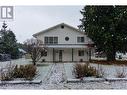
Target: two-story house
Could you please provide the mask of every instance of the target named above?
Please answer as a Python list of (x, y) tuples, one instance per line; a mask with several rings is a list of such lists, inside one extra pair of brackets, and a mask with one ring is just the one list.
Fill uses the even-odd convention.
[(60, 23), (62, 24), (59, 24), (55, 26), (49, 28), (33, 35), (36, 38), (40, 40), (44, 43), (44, 47), (45, 45), (47, 49), (47, 54), (46, 52), (44, 56), (43, 57), (43, 61), (56, 62), (71, 62), (84, 61), (88, 61), (89, 57), (88, 55), (89, 51), (88, 44), (92, 42), (87, 36), (87, 35), (80, 31), (78, 29), (64, 23)]

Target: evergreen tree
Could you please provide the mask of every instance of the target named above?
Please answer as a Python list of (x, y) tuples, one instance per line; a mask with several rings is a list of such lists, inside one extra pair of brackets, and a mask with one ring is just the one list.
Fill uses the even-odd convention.
[(0, 47), (0, 51), (1, 53), (10, 54), (12, 59), (14, 59), (18, 58), (19, 52), (17, 44), (17, 41), (15, 35), (10, 29), (8, 31), (7, 29), (7, 25), (4, 21), (2, 28), (0, 32), (1, 34), (1, 39), (0, 43), (1, 41)]
[(123, 52), (127, 51), (127, 6), (85, 6), (81, 11), (82, 16), (83, 14), (83, 18), (79, 20), (82, 22), (80, 26), (79, 26), (82, 31), (87, 33), (88, 36), (93, 40), (99, 51), (103, 51), (105, 52), (107, 56), (107, 60), (111, 61), (115, 60), (115, 55), (117, 51)]

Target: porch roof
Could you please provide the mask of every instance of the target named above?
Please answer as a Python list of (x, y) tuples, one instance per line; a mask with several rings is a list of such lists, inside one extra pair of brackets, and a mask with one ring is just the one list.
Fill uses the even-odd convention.
[(67, 45), (69, 44), (65, 45), (44, 45), (48, 48), (86, 48), (87, 50), (88, 46), (86, 45), (82, 45), (78, 44), (80, 45), (74, 44), (75, 45), (71, 44)]

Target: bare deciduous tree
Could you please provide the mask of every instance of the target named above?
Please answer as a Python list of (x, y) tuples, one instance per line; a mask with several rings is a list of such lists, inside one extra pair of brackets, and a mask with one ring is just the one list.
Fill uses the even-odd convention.
[(35, 66), (37, 61), (38, 62), (43, 55), (41, 55), (45, 53), (43, 52), (46, 52), (46, 49), (41, 40), (36, 39), (32, 38), (31, 39), (27, 39), (24, 43), (26, 45), (27, 51), (30, 55), (33, 63)]

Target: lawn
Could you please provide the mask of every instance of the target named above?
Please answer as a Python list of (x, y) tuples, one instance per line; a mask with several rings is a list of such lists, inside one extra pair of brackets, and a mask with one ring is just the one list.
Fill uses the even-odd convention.
[[(105, 73), (105, 78), (115, 78), (117, 74), (117, 72), (123, 72), (123, 69), (126, 74), (127, 75), (127, 66), (123, 65), (125, 66), (121, 65), (115, 65), (111, 64), (113, 65), (109, 64), (111, 65), (106, 64), (102, 65), (104, 64), (100, 64), (90, 63), (90, 65), (95, 67), (98, 68), (98, 67), (103, 69), (103, 70)], [(73, 68), (74, 64), (77, 64), (75, 63), (64, 63), (65, 69), (66, 74), (67, 78), (71, 79), (75, 79), (73, 71)], [(127, 76), (125, 77), (127, 78)]]
[[(35, 79), (39, 80), (43, 80), (46, 76), (50, 68), (51, 68), (51, 64), (50, 63), (46, 63), (44, 64), (39, 62), (36, 64), (39, 64), (37, 67), (38, 74), (36, 78)], [(19, 59), (13, 60), (4, 62), (0, 62), (0, 68), (4, 68), (10, 64), (13, 65), (21, 65), (32, 64), (32, 63), (30, 59), (21, 58)], [(41, 64), (43, 65), (40, 65)]]

